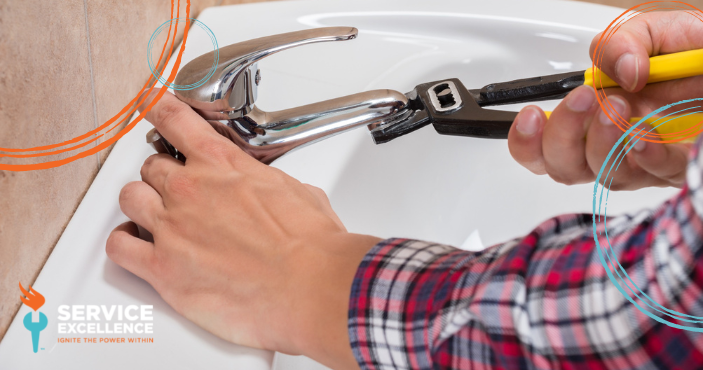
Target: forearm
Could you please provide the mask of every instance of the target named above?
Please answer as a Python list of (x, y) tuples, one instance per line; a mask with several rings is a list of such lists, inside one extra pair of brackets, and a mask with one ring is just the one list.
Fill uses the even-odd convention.
[(353, 355), (350, 345), (347, 326), (350, 289), (357, 268), (368, 251), (382, 240), (377, 237), (347, 233), (342, 233), (322, 238), (316, 243), (311, 243), (305, 246), (311, 252), (299, 254), (306, 257), (295, 261), (303, 267), (298, 270), (306, 273), (299, 274), (297, 279), (289, 281), (289, 289), (302, 296), (311, 298), (301, 302), (303, 307), (292, 307), (284, 304), (280, 307), (285, 311), (281, 313), (290, 318), (285, 321), (290, 324), (288, 338), (297, 338), (296, 342), (300, 345), (296, 352), (307, 356), (333, 369), (358, 369), (359, 365)]

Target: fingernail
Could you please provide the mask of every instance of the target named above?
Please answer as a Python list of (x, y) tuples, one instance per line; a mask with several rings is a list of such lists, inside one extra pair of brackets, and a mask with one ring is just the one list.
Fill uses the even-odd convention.
[(538, 113), (535, 109), (531, 108), (526, 108), (521, 112), (519, 113), (516, 119), (517, 128), (516, 128), (518, 132), (525, 136), (532, 136), (538, 131), (539, 127), (539, 121)]
[(566, 100), (566, 104), (569, 109), (575, 112), (585, 112), (591, 108), (595, 101), (595, 94), (592, 88), (588, 86), (580, 86), (571, 92), (568, 96)]
[(625, 111), (625, 104), (623, 100), (617, 96), (613, 96), (608, 98), (609, 102), (613, 109), (609, 109), (610, 117), (606, 114), (605, 110), (601, 110), (599, 114), (599, 118), (600, 122), (606, 125), (610, 125), (614, 123), (611, 119), (611, 116), (613, 120), (617, 119), (618, 115), (622, 116)]
[(633, 148), (636, 152), (640, 152), (643, 151), (646, 145), (646, 142), (641, 139), (634, 144)]
[(158, 93), (158, 90), (154, 88), (150, 91), (146, 90), (140, 94), (137, 100), (136, 104), (138, 104), (137, 109), (140, 113), (148, 106)]
[(615, 67), (616, 77), (620, 83), (621, 87), (628, 91), (633, 91), (638, 82), (638, 72), (639, 67), (638, 58), (636, 55), (627, 53), (621, 56), (616, 63)]

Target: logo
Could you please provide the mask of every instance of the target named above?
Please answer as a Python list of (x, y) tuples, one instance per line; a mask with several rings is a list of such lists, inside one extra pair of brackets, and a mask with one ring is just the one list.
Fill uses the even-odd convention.
[(19, 286), (22, 293), (25, 297), (21, 295), (20, 297), (23, 303), (38, 313), (39, 318), (38, 322), (33, 321), (33, 312), (27, 313), (24, 318), (23, 321), (25, 328), (31, 332), (33, 349), (34, 354), (38, 352), (38, 348), (40, 332), (46, 328), (48, 323), (48, 318), (41, 312), (36, 311), (43, 306), (45, 302), (45, 298), (38, 292), (30, 287), (26, 291), (22, 286), (20, 281)]

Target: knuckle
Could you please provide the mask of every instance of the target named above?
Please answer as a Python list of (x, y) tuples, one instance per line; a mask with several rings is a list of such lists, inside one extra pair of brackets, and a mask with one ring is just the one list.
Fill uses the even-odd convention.
[(314, 196), (318, 198), (326, 201), (327, 199), (327, 194), (320, 188), (312, 185), (306, 184), (306, 185), (311, 192), (312, 192)]
[(192, 176), (182, 173), (174, 172), (167, 175), (164, 180), (164, 188), (165, 192), (183, 197), (191, 197), (195, 194), (196, 188), (196, 182)]
[(509, 151), (512, 157), (519, 165), (536, 174), (541, 175), (545, 174), (545, 161), (541, 153), (536, 153), (529, 145), (525, 145), (525, 143), (519, 143), (509, 143)]
[(531, 172), (537, 175), (543, 175), (547, 174), (547, 172), (545, 166), (544, 161), (534, 161), (528, 164), (523, 164), (523, 166)]
[(592, 58), (595, 50), (595, 49), (599, 42), (603, 33), (604, 32), (601, 32), (594, 36), (594, 37), (591, 42), (589, 49), (589, 54)]
[(658, 176), (662, 179), (675, 186), (681, 186), (685, 184), (686, 182), (686, 172), (685, 167), (682, 171), (678, 171), (673, 173), (662, 176)]
[(159, 271), (161, 271), (161, 269), (157, 258), (148, 268), (151, 278), (150, 283), (157, 292), (163, 297), (168, 291), (169, 286), (168, 281), (163, 278), (163, 274)]
[(124, 233), (114, 231), (110, 233), (106, 242), (106, 253), (112, 260), (118, 257), (119, 250), (120, 250), (119, 246), (122, 245), (125, 240), (125, 236)]
[(154, 112), (155, 121), (159, 123), (166, 122), (176, 119), (181, 116), (184, 112), (185, 108), (183, 104), (177, 101), (168, 100), (162, 99), (158, 103)]
[(143, 166), (147, 166), (153, 163), (153, 162), (156, 158), (159, 155), (157, 154), (153, 154), (151, 155), (145, 159)]
[(307, 184), (310, 190), (318, 195), (325, 195), (325, 192), (320, 188), (316, 186)]
[(232, 163), (235, 159), (235, 154), (231, 147), (225, 143), (220, 142), (219, 140), (206, 139), (200, 142), (198, 146), (200, 152), (202, 156), (220, 162), (228, 162)]
[(571, 177), (569, 176), (561, 170), (556, 168), (548, 162), (547, 162), (545, 167), (548, 175), (556, 182), (561, 184), (568, 185), (573, 185)]
[(172, 232), (175, 230), (181, 230), (183, 225), (183, 220), (179, 217), (175, 217), (171, 216), (168, 212), (163, 212), (156, 215), (156, 222), (158, 230), (169, 230), (165, 232)]
[(633, 189), (637, 188), (636, 182), (619, 180), (616, 176), (611, 178), (599, 178), (599, 182), (603, 187), (607, 187), (608, 190), (613, 191), (633, 190)]
[(591, 170), (585, 163), (582, 167), (575, 163), (572, 167), (563, 168), (563, 165), (558, 169), (549, 165), (546, 166), (546, 172), (554, 181), (568, 186), (582, 184), (592, 181), (596, 178)]
[(127, 183), (121, 190), (119, 196), (119, 201), (120, 205), (124, 205), (136, 196), (136, 191), (138, 186), (138, 182), (134, 181), (133, 182)]
[(148, 173), (149, 168), (153, 165), (154, 160), (156, 159), (156, 155), (151, 155), (146, 159), (141, 167), (140, 172), (141, 177), (144, 178)]
[(551, 176), (554, 181), (561, 184), (569, 186), (574, 185), (574, 183), (566, 178), (561, 177), (557, 176)]
[(166, 276), (165, 272), (166, 270), (165, 262), (164, 262), (163, 258), (155, 257), (157, 258), (154, 258), (150, 266), (151, 271), (154, 276), (158, 278), (159, 281), (164, 281)]
[(515, 135), (509, 136), (508, 141), (508, 148), (509, 152), (513, 158), (513, 159), (522, 164), (526, 159), (527, 155), (525, 153), (527, 148), (524, 144), (515, 138)]
[(576, 179), (570, 176), (566, 175), (562, 173), (553, 172), (549, 172), (549, 175), (555, 182), (563, 184), (568, 186), (577, 184), (578, 183)]
[(152, 284), (157, 291), (163, 296), (165, 294), (172, 294), (174, 286), (173, 282), (178, 279), (179, 275), (167, 258), (163, 255), (159, 256), (158, 252), (151, 261), (148, 267), (150, 274), (153, 278)]
[(521, 162), (516, 160), (520, 165), (529, 171), (536, 175), (543, 175), (547, 174), (545, 164), (543, 160), (539, 160), (525, 161)]
[[(608, 186), (609, 190), (614, 191), (618, 191), (627, 190), (627, 189), (624, 184), (620, 183), (611, 183), (609, 187)], [(601, 182), (601, 185), (604, 185), (605, 187), (605, 183)]]

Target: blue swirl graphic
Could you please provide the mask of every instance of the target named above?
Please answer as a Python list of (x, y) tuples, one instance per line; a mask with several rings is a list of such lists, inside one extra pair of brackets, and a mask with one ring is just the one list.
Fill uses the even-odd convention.
[[(600, 260), (609, 278), (620, 292), (643, 313), (655, 320), (675, 328), (697, 332), (703, 332), (703, 327), (681, 325), (668, 320), (666, 316), (681, 322), (696, 323), (703, 323), (703, 317), (690, 315), (666, 308), (654, 300), (641, 290), (630, 277), (618, 260), (616, 255), (609, 248), (602, 248), (599, 242), (597, 227), (597, 223), (600, 219), (600, 211), (603, 206), (603, 215), (604, 231), (608, 245), (611, 245), (607, 229), (607, 203), (612, 181), (611, 172), (616, 172), (625, 156), (641, 138), (658, 127), (674, 119), (696, 113), (702, 112), (690, 110), (702, 107), (698, 106), (681, 109), (658, 118), (652, 123), (653, 128), (645, 132), (645, 128), (639, 129), (633, 137), (618, 152), (609, 168), (606, 167), (619, 145), (625, 141), (627, 137), (645, 121), (659, 113), (677, 105), (703, 101), (703, 97), (676, 102), (662, 107), (650, 113), (627, 130), (623, 134), (610, 151), (601, 168), (595, 181), (593, 197), (593, 234)], [(634, 296), (650, 309), (645, 308), (632, 297)], [(599, 183), (605, 171), (606, 173), (602, 187)], [(605, 191), (605, 205), (603, 205), (603, 197)], [(628, 294), (623, 284), (632, 295)], [(664, 318), (653, 313), (660, 313)], [(599, 186), (601, 190), (598, 194)]]
[(174, 90), (188, 90), (193, 89), (202, 85), (210, 79), (216, 70), (219, 60), (219, 50), (217, 40), (214, 34), (209, 27), (202, 22), (196, 19), (188, 18), (193, 24), (197, 25), (207, 33), (213, 43), (214, 51), (214, 58), (212, 66), (208, 74), (200, 80), (194, 83), (187, 85), (183, 85), (171, 84), (164, 78), (156, 73), (151, 61), (152, 53), (151, 55), (152, 45), (156, 38), (166, 27), (171, 25), (172, 22), (185, 22), (187, 18), (173, 18), (160, 25), (153, 33), (149, 41), (147, 49), (147, 59), (149, 67), (154, 77), (157, 78), (160, 83)]

